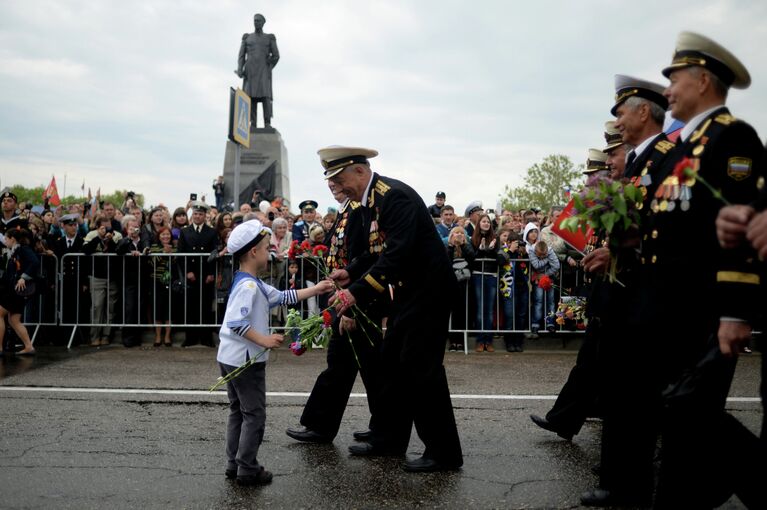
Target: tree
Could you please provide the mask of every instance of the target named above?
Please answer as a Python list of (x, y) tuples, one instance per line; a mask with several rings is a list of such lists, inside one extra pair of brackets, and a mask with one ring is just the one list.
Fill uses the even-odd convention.
[(583, 183), (582, 173), (583, 169), (582, 165), (575, 166), (566, 155), (548, 155), (541, 163), (537, 163), (528, 169), (522, 186), (513, 188), (505, 186), (501, 201), (504, 208), (514, 210), (534, 208), (545, 210), (554, 205), (559, 205), (565, 202), (565, 189), (579, 190)]
[[(18, 198), (19, 203), (30, 203), (34, 205), (43, 205), (43, 194), (45, 190), (44, 186), (29, 188), (19, 185), (14, 185), (9, 188)], [(117, 190), (109, 194), (101, 194), (100, 201), (107, 201), (111, 202), (118, 208), (122, 207), (127, 195), (128, 190)], [(85, 202), (87, 199), (80, 196), (69, 195), (65, 197), (61, 197), (62, 205), (68, 205)], [(135, 199), (139, 206), (143, 206), (144, 202), (144, 196), (136, 192)]]

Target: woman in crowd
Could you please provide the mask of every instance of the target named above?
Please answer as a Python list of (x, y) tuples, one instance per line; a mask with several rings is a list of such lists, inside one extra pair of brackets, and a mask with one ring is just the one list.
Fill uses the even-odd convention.
[[(450, 232), (448, 237), (447, 252), (458, 282), (455, 293), (450, 299), (452, 307), (450, 330), (461, 330), (466, 329), (468, 302), (468, 283), (471, 277), (471, 271), (468, 266), (474, 262), (475, 254), (472, 244), (467, 242), (465, 230), (461, 227), (454, 227)], [(464, 333), (457, 332), (449, 333), (450, 351), (464, 351)]]
[[(475, 294), (476, 310), (477, 308), (475, 328), (479, 330), (492, 330), (494, 310), (497, 291), (497, 279), (499, 258), (497, 242), (490, 217), (486, 214), (482, 214), (479, 219), (477, 226), (472, 236), (472, 245), (476, 253), (475, 259), (472, 265), (472, 284)], [(492, 341), (492, 333), (478, 333), (475, 352), (494, 352)]]
[(583, 256), (579, 252), (568, 245), (558, 236), (552, 231), (552, 227), (563, 211), (563, 206), (553, 206), (550, 211), (550, 217), (551, 223), (541, 230), (540, 237), (555, 253), (560, 263), (562, 269), (561, 276), (561, 282), (554, 282), (568, 295), (575, 295), (577, 283), (576, 278), (578, 265)]
[(219, 214), (216, 220), (214, 228), (220, 240), (222, 237), (222, 232), (226, 229), (233, 229), (233, 220), (231, 212), (224, 212)]
[(116, 254), (123, 256), (121, 267), (124, 278), (122, 288), (122, 304), (124, 315), (124, 323), (127, 325), (122, 328), (122, 340), (125, 347), (141, 346), (141, 336), (139, 304), (145, 300), (146, 292), (141, 292), (147, 285), (146, 271), (142, 271), (144, 262), (140, 256), (146, 253), (147, 246), (140, 240), (140, 226), (137, 219), (132, 215), (124, 215), (121, 221), (121, 225), (125, 236), (117, 243)]
[(226, 248), (229, 236), (233, 230), (230, 228), (224, 228), (221, 234), (220, 242), (216, 256), (216, 292), (217, 310), (216, 323), (223, 319), (226, 308), (227, 301), (233, 278), (233, 257), (228, 255)]
[(149, 214), (149, 219), (142, 229), (141, 234), (141, 238), (145, 245), (150, 246), (157, 238), (158, 231), (162, 227), (167, 227), (164, 207), (154, 207)]
[(24, 229), (11, 229), (5, 233), (5, 245), (10, 253), (3, 277), (4, 279), (3, 291), (0, 297), (0, 340), (5, 339), (6, 319), (17, 336), (22, 340), (24, 347), (18, 354), (23, 355), (34, 355), (35, 351), (27, 330), (21, 320), (29, 291), (33, 289), (34, 276), (38, 273), (39, 261), (37, 256), (30, 247), (31, 233)]
[(170, 254), (176, 253), (176, 246), (174, 246), (171, 231), (168, 227), (160, 226), (156, 236), (149, 248), (151, 271), (151, 280), (152, 306), (155, 328), (155, 337), (154, 346), (159, 347), (163, 342), (166, 347), (172, 346), (170, 321), (173, 307), (171, 301), (171, 288), (173, 280), (181, 279), (176, 273), (176, 262)]
[(188, 219), (186, 211), (183, 207), (179, 207), (174, 210), (171, 222), (171, 229), (172, 237), (174, 244), (177, 243), (180, 233), (181, 229), (188, 225)]

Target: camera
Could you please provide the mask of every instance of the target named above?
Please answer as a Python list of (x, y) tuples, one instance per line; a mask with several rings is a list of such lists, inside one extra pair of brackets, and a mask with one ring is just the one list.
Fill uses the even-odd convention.
[(275, 218), (275, 213), (270, 211), (267, 215), (269, 221), (273, 221)]
[(190, 193), (190, 200), (192, 201), (196, 201), (197, 199), (197, 194), (195, 193)]
[(105, 229), (105, 233), (108, 234), (112, 233), (113, 232), (113, 228), (110, 226), (106, 226)]
[(127, 197), (133, 199), (135, 196), (135, 192), (131, 191), (128, 191), (126, 195)]

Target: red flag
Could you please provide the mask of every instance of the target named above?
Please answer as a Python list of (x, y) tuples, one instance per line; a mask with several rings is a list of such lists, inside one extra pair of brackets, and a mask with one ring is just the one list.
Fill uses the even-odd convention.
[(43, 200), (48, 199), (48, 204), (55, 206), (60, 206), (61, 202), (57, 189), (55, 178), (53, 175), (50, 183), (43, 193)]
[(561, 238), (568, 244), (580, 252), (584, 254), (589, 241), (594, 234), (593, 228), (589, 227), (585, 233), (579, 229), (575, 232), (560, 228), (560, 224), (563, 220), (572, 216), (572, 211), (574, 207), (573, 201), (571, 200), (564, 209), (560, 215), (552, 226), (552, 231)]

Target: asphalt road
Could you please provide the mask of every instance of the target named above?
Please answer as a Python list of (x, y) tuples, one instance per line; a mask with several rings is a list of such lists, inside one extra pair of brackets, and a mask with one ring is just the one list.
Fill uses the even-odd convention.
[[(347, 454), (352, 431), (366, 428), (368, 414), (364, 397), (352, 397), (339, 435), (331, 445), (300, 445), (286, 436), (283, 430), (296, 424), (317, 373), (325, 366), (321, 350), (294, 357), (286, 348), (272, 354), (267, 371), (267, 430), (259, 460), (276, 475), (271, 486), (243, 489), (224, 479), (224, 436), (227, 407), (225, 394), (204, 392), (218, 377), (213, 348), (132, 349), (113, 346), (98, 349), (41, 347), (36, 358), (3, 359), (0, 368), (0, 507), (7, 508), (545, 508), (577, 508), (579, 495), (598, 481), (589, 468), (598, 461), (600, 422), (590, 420), (573, 442), (566, 442), (530, 423), (529, 413), (546, 413), (575, 360), (575, 351), (529, 351), (522, 354), (493, 353), (473, 354), (447, 353), (446, 365), (465, 456), (464, 468), (456, 473), (404, 474), (397, 459), (358, 459)], [(730, 395), (734, 397), (757, 397), (759, 380), (759, 355), (743, 356)], [(758, 402), (729, 402), (730, 410), (755, 432), (761, 424), (762, 411)], [(408, 454), (419, 455), (423, 447), (414, 432)], [(743, 508), (737, 500), (731, 500), (723, 508)]]

